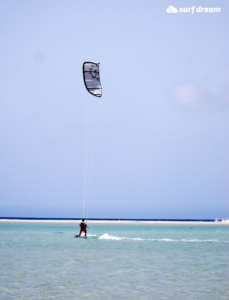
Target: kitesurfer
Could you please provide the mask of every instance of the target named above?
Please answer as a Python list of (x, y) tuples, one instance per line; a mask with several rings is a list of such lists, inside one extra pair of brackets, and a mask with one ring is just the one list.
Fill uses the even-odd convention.
[(85, 223), (85, 219), (83, 218), (80, 224), (79, 223), (80, 229), (79, 237), (80, 237), (82, 232), (86, 233), (85, 234), (85, 238), (87, 235), (87, 231), (86, 227), (87, 229), (87, 224)]

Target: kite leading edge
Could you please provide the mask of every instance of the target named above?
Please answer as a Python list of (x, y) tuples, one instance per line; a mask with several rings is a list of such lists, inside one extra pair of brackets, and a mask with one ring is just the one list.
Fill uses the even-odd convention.
[(102, 88), (100, 80), (99, 63), (93, 62), (84, 62), (83, 65), (83, 77), (85, 86), (88, 92), (94, 96), (99, 97), (103, 96), (102, 95)]

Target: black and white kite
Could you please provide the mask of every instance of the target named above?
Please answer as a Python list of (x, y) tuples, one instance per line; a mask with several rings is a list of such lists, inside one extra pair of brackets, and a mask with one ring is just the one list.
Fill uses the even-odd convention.
[(93, 62), (84, 62), (83, 65), (83, 77), (85, 86), (89, 93), (97, 97), (101, 97), (102, 95), (102, 88), (100, 80), (99, 63)]

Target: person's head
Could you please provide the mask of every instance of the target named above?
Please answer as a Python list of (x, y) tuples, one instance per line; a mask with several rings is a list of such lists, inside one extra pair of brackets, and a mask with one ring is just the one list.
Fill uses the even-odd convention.
[(84, 220), (86, 219), (82, 218), (82, 222), (86, 221)]

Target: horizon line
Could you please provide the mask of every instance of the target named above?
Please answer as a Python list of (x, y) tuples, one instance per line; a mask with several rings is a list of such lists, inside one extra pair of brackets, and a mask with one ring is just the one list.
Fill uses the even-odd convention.
[[(219, 222), (221, 221), (225, 219), (192, 219), (186, 219), (180, 218), (182, 219), (176, 218), (172, 219), (170, 218), (84, 218), (85, 220), (94, 221), (141, 221), (169, 221), (174, 222), (180, 221), (191, 222)], [(79, 221), (83, 219), (81, 218), (54, 218), (32, 217), (0, 217), (0, 220), (54, 220), (59, 221), (57, 220), (75, 221)]]

